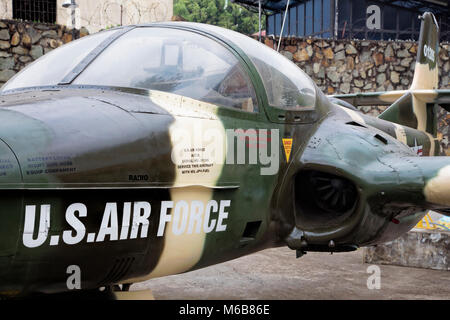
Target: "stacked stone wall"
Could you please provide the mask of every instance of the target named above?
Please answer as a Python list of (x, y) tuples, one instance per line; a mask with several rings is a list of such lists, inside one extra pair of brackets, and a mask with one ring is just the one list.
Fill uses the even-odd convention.
[[(323, 92), (331, 94), (399, 90), (407, 89), (412, 82), (417, 52), (417, 43), (405, 41), (371, 41), (333, 40), (302, 38), (283, 38), (279, 52), (295, 63), (311, 77)], [(77, 38), (87, 35), (88, 31), (84, 28), (72, 31), (63, 25), (36, 23), (12, 20), (0, 20), (0, 86), (26, 66), (43, 55), (56, 48)], [(445, 43), (440, 46), (439, 61), (439, 81), (441, 90), (450, 88), (450, 44)], [(443, 151), (450, 155), (450, 128), (450, 115), (442, 109), (439, 118), (439, 136), (442, 140)], [(376, 117), (385, 107), (372, 106), (374, 107), (361, 107), (361, 111)], [(277, 44), (274, 39), (267, 37), (262, 39), (270, 48), (276, 48)]]
[(54, 24), (32, 23), (13, 20), (0, 20), (0, 86), (22, 69), (43, 55), (56, 48), (77, 38), (87, 35), (87, 29), (76, 30), (72, 30), (60, 25)]
[[(306, 38), (283, 38), (279, 52), (295, 63), (313, 79), (322, 91), (329, 95), (365, 92), (400, 90), (408, 89), (413, 80), (415, 64), (417, 53), (417, 43), (410, 41), (372, 41), (330, 40)], [(440, 45), (439, 60), (439, 89), (450, 89), (450, 44), (446, 43)], [(450, 121), (450, 115), (441, 108), (438, 123), (439, 131), (438, 135), (442, 142), (443, 152), (450, 156), (450, 131), (449, 127)], [(387, 107), (373, 106), (359, 107), (362, 112), (375, 116), (379, 115)], [(276, 49), (278, 41), (268, 37), (263, 39), (267, 46)]]

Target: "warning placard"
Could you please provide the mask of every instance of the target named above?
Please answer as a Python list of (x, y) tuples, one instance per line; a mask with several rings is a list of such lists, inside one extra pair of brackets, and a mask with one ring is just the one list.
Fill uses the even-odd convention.
[(289, 162), (290, 157), (292, 149), (293, 139), (291, 138), (284, 138), (283, 141), (284, 150), (285, 150), (286, 161)]

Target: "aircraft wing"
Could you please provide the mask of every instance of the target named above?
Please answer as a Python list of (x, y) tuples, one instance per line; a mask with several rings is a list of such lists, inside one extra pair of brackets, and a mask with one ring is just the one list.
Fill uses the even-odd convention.
[(404, 90), (394, 91), (378, 92), (360, 93), (336, 95), (329, 96), (330, 98), (339, 99), (349, 103), (355, 106), (377, 106), (390, 105), (405, 95), (410, 94), (416, 98), (425, 102), (428, 103), (438, 104), (447, 109), (450, 109), (450, 89), (445, 89), (443, 90)]

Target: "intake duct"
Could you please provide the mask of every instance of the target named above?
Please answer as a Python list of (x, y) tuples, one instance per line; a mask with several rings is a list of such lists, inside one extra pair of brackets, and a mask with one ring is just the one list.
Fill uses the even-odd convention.
[(296, 176), (295, 187), (296, 217), (305, 227), (311, 227), (337, 224), (352, 214), (358, 201), (358, 192), (354, 183), (350, 180), (346, 178), (325, 172), (310, 170), (302, 171)]

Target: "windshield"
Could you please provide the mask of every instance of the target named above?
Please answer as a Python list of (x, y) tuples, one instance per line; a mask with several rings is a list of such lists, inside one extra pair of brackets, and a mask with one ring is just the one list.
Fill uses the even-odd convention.
[(226, 48), (214, 40), (193, 32), (170, 28), (148, 27), (141, 27), (128, 32), (113, 43), (92, 62), (73, 83), (83, 85), (93, 85), (100, 84), (108, 86), (129, 87), (163, 91), (173, 93), (202, 101), (252, 112), (257, 111), (257, 104), (255, 92), (247, 74), (240, 64), (239, 60)]
[(267, 46), (240, 33), (210, 25), (201, 24), (201, 28), (220, 34), (237, 44), (253, 62), (259, 73), (265, 88), (269, 104), (275, 107), (292, 110), (302, 109), (306, 107), (313, 107), (315, 103), (316, 90), (314, 83), (307, 74), (303, 72), (300, 68), (287, 58)]
[(46, 54), (24, 69), (6, 83), (2, 88), (1, 92), (15, 89), (39, 86), (43, 86), (56, 85), (90, 53), (95, 48), (104, 40), (116, 32), (118, 30), (110, 30), (112, 31), (101, 32), (94, 35), (84, 37), (78, 40), (69, 43)]
[[(217, 41), (192, 31), (163, 27), (142, 26), (134, 28), (115, 39), (111, 37), (118, 29), (92, 35), (70, 43), (47, 54), (26, 68), (5, 84), (1, 93), (15, 89), (63, 84), (86, 85), (137, 88), (167, 92), (218, 105), (238, 109), (249, 112), (258, 112), (258, 104), (255, 91), (249, 76), (234, 53)], [(83, 66), (82, 60), (92, 54), (94, 59)], [(107, 42), (112, 39), (105, 49), (98, 50), (100, 44)], [(97, 50), (98, 56), (94, 55)]]

